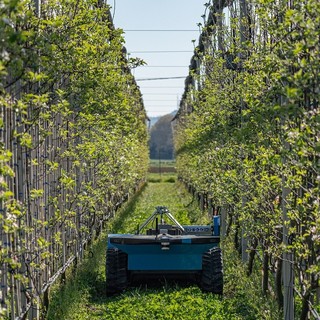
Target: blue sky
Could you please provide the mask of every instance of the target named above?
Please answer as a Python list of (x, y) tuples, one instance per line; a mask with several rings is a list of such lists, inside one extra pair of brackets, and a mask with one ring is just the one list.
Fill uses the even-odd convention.
[[(148, 66), (138, 67), (132, 71), (143, 95), (145, 107), (149, 117), (164, 115), (178, 108), (180, 98), (184, 90), (184, 82), (185, 78), (188, 74), (188, 67), (193, 54), (194, 46), (192, 40), (196, 40), (195, 45), (197, 45), (200, 33), (198, 24), (203, 22), (202, 16), (205, 11), (205, 0), (107, 0), (112, 7), (111, 12), (113, 14), (115, 27), (123, 29), (125, 32), (124, 36), (126, 41), (125, 45), (131, 57), (138, 57), (144, 60)], [(181, 79), (139, 81), (139, 79), (160, 78), (162, 77), (185, 77)], [(195, 30), (193, 31), (131, 31), (129, 30)], [(187, 51), (185, 52), (158, 52), (160, 51)]]

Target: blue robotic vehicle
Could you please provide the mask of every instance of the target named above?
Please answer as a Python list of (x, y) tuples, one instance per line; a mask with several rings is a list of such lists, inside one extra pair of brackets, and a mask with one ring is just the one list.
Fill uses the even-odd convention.
[(214, 216), (211, 225), (181, 225), (169, 211), (165, 206), (158, 206), (151, 216), (138, 228), (135, 234), (109, 234), (108, 239), (106, 261), (106, 288), (108, 296), (122, 292), (132, 282), (135, 277), (141, 277), (145, 278), (149, 276), (177, 278), (185, 278), (192, 276), (196, 279), (199, 286), (203, 291), (221, 295), (223, 294), (223, 269), (221, 248), (219, 247), (220, 239), (220, 216)]

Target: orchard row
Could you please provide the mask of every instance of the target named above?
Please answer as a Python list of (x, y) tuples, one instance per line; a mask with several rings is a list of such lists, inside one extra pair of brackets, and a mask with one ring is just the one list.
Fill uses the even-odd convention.
[(145, 176), (148, 164), (146, 116), (140, 92), (130, 71), (130, 63), (125, 56), (121, 31), (114, 29), (108, 6), (102, 2), (77, 0), (36, 2), (32, 1), (6, 0), (0, 9), (0, 102), (0, 189), (0, 315), (13, 319), (24, 316), (35, 317), (48, 305), (48, 289), (60, 276), (64, 277), (67, 267), (81, 260), (85, 249), (121, 205), (140, 185)]
[(296, 318), (307, 319), (312, 316), (316, 317), (316, 303), (319, 311), (320, 287), (320, 220), (319, 202), (320, 170), (320, 114), (319, 101), (320, 79), (320, 8), (317, 0), (287, 1), (237, 0), (231, 1), (218, 1), (208, 8), (210, 13), (192, 60), (184, 94), (175, 122), (175, 144), (177, 156), (177, 169), (181, 179), (209, 205), (222, 212), (226, 219), (226, 233), (233, 237), (236, 247), (240, 251), (250, 274), (255, 263), (263, 269), (262, 290), (267, 294), (275, 294), (280, 308), (284, 308), (284, 319), (293, 319), (296, 309)]

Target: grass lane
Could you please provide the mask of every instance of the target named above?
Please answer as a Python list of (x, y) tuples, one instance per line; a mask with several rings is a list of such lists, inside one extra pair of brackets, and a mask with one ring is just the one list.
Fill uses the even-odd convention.
[[(224, 252), (225, 284), (225, 295), (223, 299), (211, 294), (203, 293), (196, 285), (182, 286), (175, 284), (166, 284), (157, 288), (149, 288), (145, 286), (130, 288), (120, 296), (110, 297), (105, 296), (105, 267), (106, 235), (92, 246), (94, 254), (87, 257), (75, 276), (69, 275), (67, 282), (63, 287), (57, 287), (53, 290), (47, 320), (56, 320), (115, 319), (119, 320), (136, 319), (165, 319), (186, 320), (191, 319), (206, 320), (211, 319), (215, 320), (226, 319), (234, 320), (239, 319), (253, 320), (258, 319), (279, 319), (272, 301), (268, 301), (255, 291), (255, 281), (260, 281), (259, 276), (248, 279), (244, 276), (245, 271), (229, 244), (225, 244)], [(110, 225), (109, 231), (119, 233), (135, 231), (138, 223), (142, 223), (154, 210), (156, 205), (165, 205), (182, 224), (197, 223), (206, 223), (210, 218), (202, 214), (191, 197), (179, 183), (159, 182), (161, 183), (149, 183), (119, 214)]]

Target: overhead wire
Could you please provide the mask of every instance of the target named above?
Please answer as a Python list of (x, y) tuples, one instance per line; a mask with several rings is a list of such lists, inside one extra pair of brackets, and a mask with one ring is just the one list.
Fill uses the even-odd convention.
[(138, 54), (143, 53), (191, 53), (194, 51), (190, 50), (152, 50), (150, 51), (132, 51), (128, 52), (129, 54), (136, 53), (140, 53)]
[(178, 76), (176, 77), (167, 77), (151, 78), (146, 78), (134, 79), (137, 81), (147, 81), (160, 80), (164, 80), (179, 79), (184, 79), (187, 77), (185, 76)]
[[(124, 29), (124, 32), (199, 32), (199, 29)], [(192, 50), (142, 50), (138, 51), (131, 51), (127, 54), (155, 54), (178, 53), (192, 53)], [(138, 82), (147, 81), (168, 80), (185, 79), (187, 76), (174, 76), (172, 77), (164, 77), (136, 78), (135, 80)], [(152, 68), (187, 68), (190, 66), (149, 66), (147, 65), (143, 67)], [(143, 100), (147, 102), (154, 101), (174, 101), (172, 100)], [(148, 88), (174, 88), (174, 87), (150, 87)], [(141, 87), (141, 89), (146, 89), (149, 87)], [(147, 112), (150, 113), (159, 113), (157, 112)], [(180, 89), (182, 87), (175, 87)], [(178, 95), (176, 94), (169, 94), (172, 95)], [(157, 95), (156, 93), (151, 95)], [(156, 106), (158, 105), (153, 105)]]
[(127, 29), (123, 31), (126, 32), (197, 32), (200, 30), (188, 29)]
[(143, 86), (143, 88), (151, 88), (155, 89), (164, 88), (170, 88), (174, 89), (181, 88), (180, 86)]
[(180, 67), (186, 68), (189, 66), (180, 66), (176, 65), (178, 66), (170, 65), (162, 65), (164, 66), (158, 65), (153, 66), (151, 65), (143, 65), (139, 67), (145, 67), (156, 68), (160, 67), (161, 69), (162, 67), (166, 68), (175, 67), (173, 68)]

